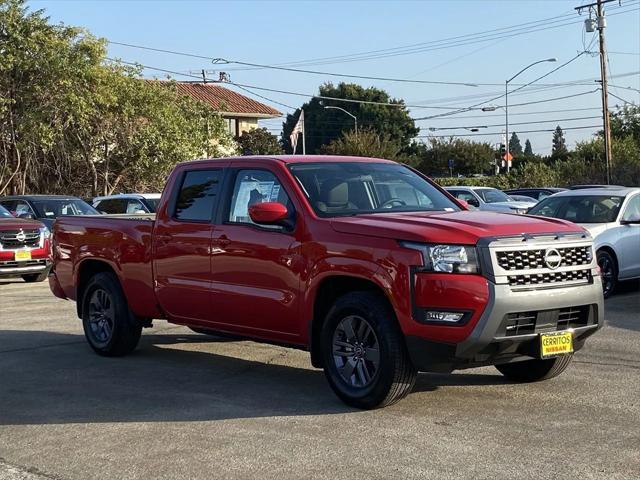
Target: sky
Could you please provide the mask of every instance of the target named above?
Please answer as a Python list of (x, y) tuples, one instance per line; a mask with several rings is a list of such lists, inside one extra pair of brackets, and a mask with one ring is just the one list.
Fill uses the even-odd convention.
[[(599, 55), (586, 52), (562, 67), (582, 51), (598, 52), (598, 37), (584, 31), (585, 10), (580, 16), (573, 8), (591, 2), (562, 0), (301, 1), (153, 1), (31, 0), (28, 4), (31, 9), (44, 9), (52, 22), (84, 27), (97, 36), (111, 41), (199, 55), (208, 58), (196, 58), (110, 44), (108, 56), (189, 75), (206, 68), (209, 77), (215, 78), (224, 70), (234, 83), (312, 96), (321, 83), (347, 81), (385, 89), (392, 97), (404, 99), (413, 118), (441, 116), (417, 121), (422, 141), (429, 135), (473, 135), (469, 128), (479, 128), (478, 134), (464, 138), (499, 144), (504, 130), (504, 98), (492, 99), (504, 94), (504, 81), (535, 61), (556, 57), (556, 63), (543, 62), (528, 69), (510, 83), (511, 91), (561, 66), (556, 72), (508, 96), (510, 132), (517, 132), (523, 146), (528, 137), (536, 154), (550, 154), (552, 133), (527, 131), (564, 127), (568, 146), (592, 137), (602, 124), (601, 99), (595, 80), (600, 79)], [(610, 106), (614, 109), (628, 102), (640, 105), (640, 0), (617, 0), (606, 5), (607, 25), (605, 29), (611, 88)], [(330, 73), (461, 84), (433, 84), (350, 78), (241, 66), (234, 64), (213, 64), (209, 57), (265, 65), (297, 64), (292, 67)], [(239, 92), (273, 106), (285, 114), (309, 100), (306, 96), (252, 89)], [(279, 135), (282, 118), (260, 123)], [(147, 68), (144, 76), (165, 78), (166, 74)], [(494, 112), (481, 112), (481, 106), (496, 106)], [(172, 75), (177, 80), (194, 80), (188, 76)]]

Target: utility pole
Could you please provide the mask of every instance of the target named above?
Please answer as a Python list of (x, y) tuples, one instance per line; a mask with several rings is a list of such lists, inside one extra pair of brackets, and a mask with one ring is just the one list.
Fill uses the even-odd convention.
[[(595, 5), (596, 9), (596, 19), (595, 24), (597, 25), (599, 40), (599, 50), (601, 77), (602, 109), (604, 133), (605, 165), (606, 175), (606, 183), (610, 185), (611, 177), (611, 137), (610, 118), (608, 106), (607, 58), (604, 30), (606, 27), (606, 20), (603, 5), (615, 0), (596, 0), (598, 2), (575, 7), (579, 14), (583, 9), (589, 9), (589, 12)], [(587, 22), (591, 22), (590, 18)], [(591, 31), (587, 27), (587, 31)]]

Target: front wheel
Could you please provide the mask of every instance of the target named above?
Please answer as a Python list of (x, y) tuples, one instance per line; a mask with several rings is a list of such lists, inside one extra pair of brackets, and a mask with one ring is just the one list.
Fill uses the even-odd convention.
[(597, 263), (600, 269), (602, 281), (604, 298), (608, 298), (613, 292), (617, 283), (617, 275), (618, 275), (616, 262), (611, 253), (605, 250), (601, 250), (597, 252)]
[(82, 314), (82, 321), (86, 339), (94, 351), (100, 355), (112, 357), (126, 355), (135, 349), (141, 336), (142, 325), (130, 310), (118, 280), (113, 273), (97, 273), (89, 282), (84, 292)]
[(560, 375), (571, 363), (573, 356), (574, 355), (570, 354), (550, 359), (537, 359), (511, 363), (496, 365), (496, 369), (508, 379), (513, 381), (526, 383), (539, 381), (549, 379)]
[(40, 273), (28, 274), (22, 275), (23, 280), (27, 283), (43, 282), (43, 281), (47, 279), (48, 275), (48, 271), (45, 271)]
[(325, 375), (331, 387), (338, 397), (348, 405), (364, 409), (370, 409), (382, 407), (392, 404), (406, 396), (412, 389), (416, 379), (417, 373), (409, 357), (403, 337), (392, 310), (380, 296), (367, 292), (353, 292), (339, 298), (329, 312), (323, 325), (321, 336)]

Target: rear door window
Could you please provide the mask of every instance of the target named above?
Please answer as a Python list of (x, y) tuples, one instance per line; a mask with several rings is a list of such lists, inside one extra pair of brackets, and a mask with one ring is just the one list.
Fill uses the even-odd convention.
[(108, 214), (120, 214), (125, 213), (126, 205), (126, 199), (107, 199), (101, 201), (96, 205), (96, 209), (101, 212)]
[(187, 171), (184, 176), (176, 201), (174, 211), (174, 218), (178, 220), (187, 221), (206, 222), (211, 221), (214, 210), (217, 204), (222, 171), (218, 169), (212, 169), (210, 170), (199, 170)]

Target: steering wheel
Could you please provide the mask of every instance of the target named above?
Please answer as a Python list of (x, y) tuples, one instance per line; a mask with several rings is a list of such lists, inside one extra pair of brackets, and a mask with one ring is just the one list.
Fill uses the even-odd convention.
[(379, 208), (392, 208), (393, 204), (397, 204), (401, 206), (407, 206), (406, 202), (398, 198), (393, 197), (387, 200), (381, 204)]

